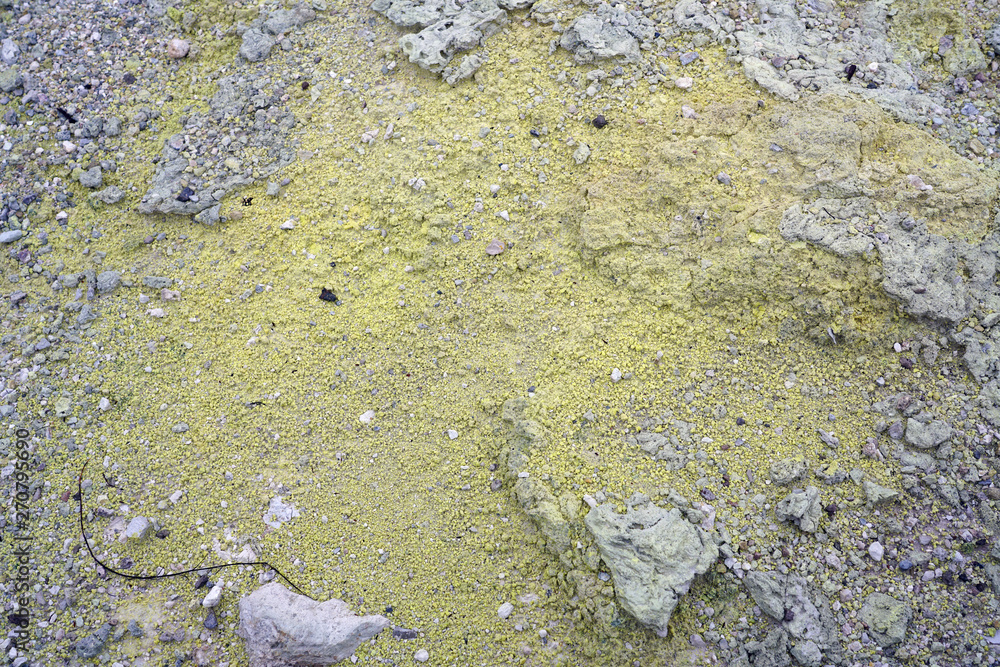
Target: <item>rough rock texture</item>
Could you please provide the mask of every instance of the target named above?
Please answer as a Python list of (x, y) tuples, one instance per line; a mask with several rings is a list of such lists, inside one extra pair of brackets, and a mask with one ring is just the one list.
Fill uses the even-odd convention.
[(574, 59), (580, 63), (589, 63), (597, 59), (621, 57), (630, 62), (638, 62), (640, 58), (640, 42), (652, 39), (654, 32), (654, 23), (640, 13), (627, 11), (623, 5), (611, 6), (602, 2), (595, 13), (588, 13), (576, 19), (563, 34), (560, 40), (560, 46), (574, 54)]
[(907, 421), (905, 437), (908, 443), (920, 449), (931, 449), (939, 446), (950, 438), (952, 431), (951, 427), (946, 423), (935, 419), (927, 424), (910, 417)]
[(876, 592), (868, 596), (859, 614), (860, 619), (869, 626), (869, 633), (878, 644), (884, 647), (898, 644), (904, 640), (907, 627), (912, 617), (912, 610), (909, 606), (885, 594)]
[(328, 665), (350, 657), (360, 643), (367, 641), (391, 624), (388, 618), (378, 615), (360, 617), (353, 614), (344, 602), (334, 599), (321, 603), (290, 592), (277, 582), (265, 585), (239, 602), (240, 622), (237, 634), (245, 639), (250, 667), (300, 667), (306, 665)]
[(782, 485), (788, 485), (805, 477), (808, 469), (805, 461), (801, 458), (794, 458), (790, 459), (782, 459), (771, 464), (769, 471), (771, 479), (775, 484)]
[(882, 486), (868, 480), (864, 480), (862, 484), (869, 506), (876, 506), (888, 504), (899, 498), (899, 493), (891, 489)]
[(258, 62), (267, 58), (273, 48), (285, 32), (300, 27), (310, 21), (315, 20), (317, 14), (312, 9), (301, 4), (289, 10), (282, 9), (271, 12), (266, 19), (259, 19), (253, 22), (249, 28), (243, 32), (239, 56), (250, 62)]
[(840, 651), (836, 622), (825, 602), (813, 603), (815, 595), (806, 579), (793, 575), (783, 575), (775, 572), (767, 573), (752, 571), (744, 579), (745, 585), (758, 606), (790, 635), (800, 642), (811, 642), (817, 650), (825, 652), (828, 660), (836, 662), (836, 657)]
[(585, 518), (586, 525), (593, 535), (604, 561), (611, 571), (617, 598), (622, 607), (642, 624), (655, 630), (660, 637), (666, 636), (669, 620), (681, 596), (687, 592), (696, 575), (706, 573), (718, 556), (718, 548), (703, 528), (693, 526), (676, 508), (669, 510), (651, 504), (629, 508), (624, 516), (616, 513), (613, 504), (604, 504), (592, 509)]
[[(440, 72), (445, 69), (457, 53), (480, 46), (486, 39), (498, 31), (507, 21), (507, 12), (493, 0), (475, 0), (462, 4), (441, 0), (375, 0), (371, 9), (382, 14), (401, 28), (420, 28), (419, 32), (403, 36), (399, 42), (409, 61), (431, 71)], [(481, 60), (464, 62), (456, 70), (452, 69), (445, 77), (451, 83), (470, 75), (481, 64)]]
[(804, 490), (795, 490), (778, 503), (775, 509), (775, 515), (779, 520), (792, 522), (805, 532), (815, 532), (819, 526), (819, 522), (822, 511), (819, 490), (814, 486), (809, 486)]

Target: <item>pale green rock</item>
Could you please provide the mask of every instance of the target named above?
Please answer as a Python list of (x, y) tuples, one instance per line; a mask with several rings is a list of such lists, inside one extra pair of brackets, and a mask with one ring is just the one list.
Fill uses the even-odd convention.
[(903, 641), (908, 624), (912, 617), (912, 609), (907, 605), (885, 594), (876, 592), (871, 594), (866, 600), (858, 616), (869, 626), (869, 633), (878, 644), (884, 647), (898, 644)]
[(986, 59), (976, 41), (970, 38), (957, 41), (952, 48), (948, 50), (943, 59), (944, 68), (953, 75), (967, 77), (986, 68)]
[(687, 593), (696, 575), (704, 574), (718, 558), (718, 548), (707, 532), (686, 520), (677, 508), (667, 510), (652, 504), (628, 509), (624, 515), (616, 513), (613, 504), (604, 504), (592, 509), (585, 518), (585, 524), (594, 537), (601, 555), (611, 572), (618, 601), (624, 609), (643, 625), (655, 630), (661, 638), (667, 635), (669, 620), (681, 596)]

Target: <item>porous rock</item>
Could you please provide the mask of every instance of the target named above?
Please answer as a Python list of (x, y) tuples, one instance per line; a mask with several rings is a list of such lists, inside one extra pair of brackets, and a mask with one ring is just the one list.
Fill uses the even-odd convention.
[(593, 536), (603, 559), (611, 571), (617, 598), (622, 607), (642, 624), (656, 631), (659, 636), (666, 637), (669, 620), (681, 596), (687, 593), (696, 575), (704, 574), (718, 557), (718, 548), (708, 533), (685, 519), (678, 508), (668, 510), (652, 504), (628, 508), (625, 514), (617, 514), (612, 504), (603, 504), (592, 509), (585, 517), (585, 524)]
[(814, 599), (815, 595), (807, 581), (802, 577), (794, 575), (783, 575), (775, 572), (765, 573), (752, 571), (744, 578), (744, 583), (758, 607), (774, 620), (781, 624), (783, 629), (800, 642), (812, 641), (819, 650), (836, 653), (840, 650), (836, 639), (837, 627), (834, 618), (825, 603), (815, 604)]
[(640, 42), (653, 38), (654, 30), (649, 19), (626, 10), (622, 4), (613, 7), (603, 2), (594, 13), (584, 14), (575, 20), (563, 34), (560, 40), (560, 46), (574, 54), (574, 59), (580, 63), (588, 63), (601, 58), (613, 58), (620, 57), (630, 62), (640, 61)]
[(264, 586), (239, 602), (240, 621), (237, 634), (245, 639), (250, 667), (297, 667), (301, 665), (328, 665), (349, 658), (361, 643), (367, 641), (389, 626), (389, 619), (379, 615), (355, 616), (344, 601), (333, 599), (321, 603), (291, 592), (279, 583), (274, 582)]

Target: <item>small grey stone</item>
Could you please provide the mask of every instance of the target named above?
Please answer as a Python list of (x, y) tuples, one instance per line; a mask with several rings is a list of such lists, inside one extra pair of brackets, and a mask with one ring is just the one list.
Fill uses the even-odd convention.
[(128, 627), (128, 631), (132, 637), (139, 638), (144, 637), (144, 632), (141, 626), (134, 619), (129, 622)]
[(273, 11), (263, 25), (264, 31), (272, 35), (277, 35), (285, 33), (292, 29), (300, 27), (310, 21), (315, 20), (317, 14), (312, 9), (300, 4), (289, 10), (284, 9)]
[(125, 537), (130, 539), (141, 540), (147, 536), (152, 526), (151, 522), (145, 517), (141, 516), (137, 516), (130, 521), (124, 532)]
[(119, 187), (112, 185), (91, 195), (93, 199), (100, 201), (106, 204), (111, 205), (118, 203), (124, 196), (124, 192)]
[(10, 93), (23, 84), (23, 79), (17, 69), (12, 67), (0, 70), (0, 89), (5, 93)]
[(83, 304), (77, 317), (77, 322), (80, 326), (91, 322), (97, 319), (98, 316), (89, 303)]
[(818, 488), (814, 486), (808, 486), (804, 491), (800, 490), (794, 491), (779, 502), (775, 509), (775, 515), (779, 520), (792, 522), (805, 532), (815, 532), (818, 528), (822, 510), (820, 500), (820, 494)]
[(807, 466), (804, 460), (800, 458), (791, 458), (777, 461), (771, 464), (769, 472), (771, 478), (774, 483), (780, 485), (787, 485), (792, 483), (805, 477), (807, 472)]
[(731, 185), (731, 177), (724, 172), (720, 172), (716, 177), (717, 181), (722, 184), (727, 186)]
[(790, 653), (805, 667), (820, 667), (823, 663), (823, 654), (815, 642), (807, 641), (797, 643), (790, 649)]
[(194, 220), (200, 224), (213, 225), (220, 220), (221, 203), (216, 205), (205, 208), (194, 216)]
[(249, 62), (258, 62), (267, 58), (276, 43), (274, 39), (257, 28), (250, 28), (243, 33), (242, 42), (241, 46), (239, 50), (239, 55)]
[(885, 594), (876, 592), (868, 596), (859, 614), (859, 618), (869, 626), (869, 632), (873, 639), (881, 646), (885, 647), (901, 643), (905, 637), (907, 627), (912, 617), (912, 609), (907, 605)]
[(106, 624), (99, 629), (85, 638), (77, 642), (75, 649), (77, 656), (82, 659), (88, 659), (93, 658), (100, 654), (103, 649), (108, 639), (110, 632), (110, 626)]
[(110, 270), (98, 274), (97, 279), (97, 290), (101, 293), (109, 293), (115, 290), (121, 283), (121, 276), (119, 272)]
[(891, 489), (879, 485), (868, 480), (863, 480), (862, 486), (870, 506), (876, 506), (886, 504), (891, 502), (899, 497), (899, 493)]
[(141, 280), (145, 286), (155, 289), (163, 289), (171, 286), (172, 282), (171, 278), (156, 276), (146, 276)]
[(85, 187), (93, 189), (101, 187), (103, 183), (103, 176), (101, 168), (102, 167), (96, 166), (83, 172), (79, 177), (79, 183)]
[(183, 433), (189, 431), (189, 425), (183, 422), (178, 422), (177, 424), (173, 425), (171, 430), (175, 433)]
[(272, 181), (268, 181), (265, 194), (268, 196), (276, 197), (280, 194), (280, 189), (278, 184)]
[(14, 242), (22, 238), (23, 234), (22, 230), (17, 229), (15, 230), (10, 230), (0, 233), (0, 243), (6, 244)]
[(927, 424), (922, 423), (913, 418), (908, 418), (905, 436), (907, 442), (915, 447), (922, 449), (930, 449), (939, 446), (951, 437), (952, 429), (947, 423), (939, 420), (934, 420)]

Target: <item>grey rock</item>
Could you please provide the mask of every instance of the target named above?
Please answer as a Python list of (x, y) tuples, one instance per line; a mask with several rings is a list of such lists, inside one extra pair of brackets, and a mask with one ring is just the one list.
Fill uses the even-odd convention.
[(522, 478), (518, 477), (514, 485), (515, 497), (523, 509), (546, 538), (546, 548), (556, 556), (560, 556), (571, 547), (569, 521), (559, 508), (559, 501), (543, 482), (533, 477)]
[(141, 638), (144, 636), (144, 632), (142, 628), (135, 619), (129, 621), (128, 628), (127, 628), (130, 635), (135, 638)]
[(11, 67), (11, 68), (0, 69), (0, 89), (5, 93), (10, 93), (23, 84), (23, 79), (19, 72), (16, 68)]
[(285, 33), (291, 30), (302, 26), (316, 18), (316, 14), (314, 10), (301, 4), (289, 10), (282, 9), (272, 12), (264, 23), (263, 27), (264, 31), (271, 35), (277, 35)]
[(934, 420), (929, 423), (925, 424), (910, 417), (907, 421), (905, 437), (907, 443), (920, 449), (931, 449), (939, 446), (951, 437), (952, 429), (947, 423), (939, 420)]
[(817, 604), (813, 601), (816, 596), (805, 578), (795, 575), (784, 575), (776, 572), (764, 573), (752, 570), (744, 579), (745, 586), (759, 608), (779, 624), (793, 637), (801, 642), (813, 642), (818, 649), (835, 653), (839, 651), (836, 622), (824, 600)]
[(213, 225), (220, 220), (221, 204), (216, 204), (204, 209), (196, 214), (194, 217), (194, 221), (200, 224)]
[(267, 196), (276, 197), (280, 194), (280, 188), (278, 184), (270, 180), (267, 184), (265, 193)]
[(472, 77), (486, 60), (479, 54), (472, 54), (463, 57), (458, 67), (446, 67), (442, 72), (442, 76), (449, 85), (454, 85), (458, 82)]
[(112, 137), (117, 136), (121, 134), (122, 123), (120, 118), (114, 117), (110, 117), (105, 122), (102, 129), (105, 135)]
[(369, 640), (391, 624), (388, 619), (380, 615), (356, 616), (342, 600), (333, 599), (320, 603), (290, 592), (278, 583), (269, 583), (241, 600), (239, 604), (240, 621), (237, 634), (245, 639), (250, 667), (292, 667), (298, 665), (323, 665), (335, 663), (350, 657), (361, 643)]
[(862, 484), (869, 506), (877, 506), (887, 504), (899, 498), (899, 493), (891, 489), (879, 485), (868, 480), (864, 480)]
[(775, 509), (775, 515), (779, 520), (792, 522), (805, 532), (815, 532), (818, 528), (822, 510), (820, 500), (820, 493), (818, 488), (814, 486), (809, 486), (804, 490), (795, 490), (778, 503)]
[(249, 62), (258, 62), (267, 58), (276, 43), (276, 39), (257, 28), (250, 28), (243, 33), (241, 45), (239, 51), (239, 56)]
[(776, 461), (771, 464), (769, 471), (771, 479), (775, 484), (782, 485), (788, 485), (805, 477), (808, 469), (805, 461), (801, 458), (792, 458)]
[(958, 40), (944, 55), (943, 64), (946, 71), (958, 77), (969, 77), (986, 68), (986, 60), (975, 39), (966, 38)]
[(85, 659), (93, 658), (100, 654), (103, 650), (110, 634), (110, 625), (104, 624), (101, 628), (77, 642), (75, 649), (78, 658)]
[(172, 279), (167, 277), (153, 276), (145, 276), (142, 280), (142, 284), (153, 289), (161, 289), (170, 287), (172, 283)]
[(5, 244), (13, 243), (23, 237), (23, 230), (15, 229), (17, 230), (8, 230), (0, 233), (0, 243)]
[(1000, 55), (1000, 22), (997, 22), (988, 30), (985, 36), (985, 41), (986, 45), (993, 49), (995, 54)]
[(642, 624), (653, 629), (662, 637), (667, 636), (669, 620), (681, 596), (687, 593), (696, 575), (705, 573), (718, 557), (718, 549), (710, 535), (704, 529), (695, 526), (685, 519), (678, 508), (667, 510), (651, 504), (640, 508), (630, 507), (624, 515), (617, 514), (610, 503), (591, 509), (585, 517), (585, 524), (593, 536), (603, 559), (611, 571), (617, 598), (622, 607)]
[(807, 641), (796, 643), (790, 650), (791, 655), (804, 667), (820, 667), (823, 663), (823, 653), (815, 642), (807, 640)]
[(112, 185), (91, 195), (93, 199), (100, 201), (106, 204), (111, 205), (118, 203), (124, 196), (124, 192), (117, 186)]
[(127, 526), (124, 532), (125, 537), (130, 539), (141, 540), (147, 536), (152, 527), (151, 523), (146, 517), (138, 516), (132, 519)]
[(80, 174), (79, 179), (80, 184), (85, 187), (93, 189), (101, 187), (103, 183), (103, 176), (101, 168), (98, 165), (87, 170)]
[(986, 564), (984, 567), (984, 571), (993, 591), (995, 596), (1000, 597), (1000, 566), (991, 564)]
[(632, 63), (640, 61), (640, 42), (652, 39), (654, 32), (653, 24), (643, 15), (627, 11), (623, 4), (613, 7), (603, 2), (594, 13), (584, 14), (575, 20), (563, 34), (560, 40), (560, 46), (574, 54), (574, 59), (579, 63), (589, 63), (602, 58), (622, 58)]
[(82, 306), (77, 317), (77, 324), (82, 325), (87, 324), (97, 319), (98, 316), (89, 303), (82, 304)]
[[(375, 0), (371, 9), (383, 14), (396, 25), (405, 29), (419, 28), (418, 32), (402, 36), (399, 43), (409, 60), (419, 66), (434, 72), (442, 72), (458, 52), (477, 47), (494, 34), (507, 22), (507, 13), (493, 0), (472, 0), (461, 4), (444, 0)], [(450, 71), (446, 78), (451, 77), (453, 83), (458, 81), (464, 73), (475, 65), (475, 61), (469, 61)]]
[(895, 599), (885, 594), (876, 592), (869, 595), (865, 601), (859, 614), (859, 618), (869, 626), (869, 634), (880, 646), (885, 647), (901, 643), (905, 637), (907, 627), (912, 617), (912, 610), (910, 606)]
[(97, 275), (96, 284), (98, 292), (103, 293), (109, 293), (116, 289), (121, 283), (121, 276), (119, 272), (110, 270), (109, 271), (105, 271)]
[(763, 641), (750, 641), (744, 646), (746, 664), (755, 667), (787, 667), (792, 663), (788, 651), (788, 634), (783, 628), (775, 628), (769, 632)]
[(20, 46), (10, 37), (5, 37), (0, 45), (0, 60), (7, 65), (11, 65), (17, 61), (20, 53)]

